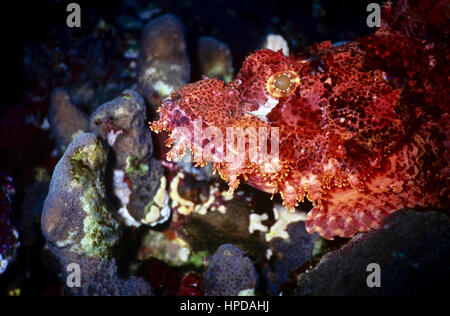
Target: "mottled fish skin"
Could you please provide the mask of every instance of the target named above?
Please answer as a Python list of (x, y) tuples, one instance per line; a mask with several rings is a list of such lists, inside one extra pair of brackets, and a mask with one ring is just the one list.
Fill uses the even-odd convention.
[[(448, 207), (449, 167), (449, 140), (448, 133), (450, 125), (447, 96), (448, 62), (449, 51), (445, 46), (435, 42), (431, 43), (393, 27), (396, 12), (388, 4), (383, 7), (385, 19), (381, 27), (374, 34), (355, 40), (334, 45), (330, 42), (315, 43), (306, 54), (286, 57), (281, 51), (259, 50), (247, 56), (237, 77), (228, 84), (216, 79), (207, 79), (187, 85), (172, 93), (159, 110), (160, 119), (150, 125), (154, 132), (168, 131), (170, 136), (174, 129), (181, 126), (194, 133), (194, 121), (201, 119), (203, 127), (216, 127), (226, 136), (226, 127), (279, 128), (279, 157), (269, 162), (252, 162), (247, 159), (239, 164), (213, 161), (205, 157), (198, 161), (200, 165), (211, 163), (233, 191), (242, 180), (261, 190), (282, 196), (284, 205), (292, 211), (305, 197), (315, 205), (307, 215), (306, 226), (309, 233), (317, 232), (326, 239), (336, 236), (348, 238), (357, 233), (379, 228), (386, 216), (402, 208), (427, 207)], [(185, 142), (195, 152), (199, 150), (186, 137)], [(172, 145), (173, 139), (169, 136), (167, 143)]]

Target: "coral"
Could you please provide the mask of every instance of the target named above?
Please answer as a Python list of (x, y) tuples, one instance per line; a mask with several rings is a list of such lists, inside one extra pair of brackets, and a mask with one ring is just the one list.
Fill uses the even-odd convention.
[(204, 277), (203, 289), (208, 296), (236, 296), (245, 293), (254, 293), (257, 285), (257, 274), (251, 260), (244, 256), (244, 253), (238, 248), (230, 244), (225, 244), (220, 246), (210, 260), (208, 270), (205, 272)]
[(311, 235), (307, 233), (304, 221), (297, 221), (287, 225), (285, 230), (288, 235), (288, 238), (275, 237), (269, 244), (270, 250), (270, 257), (268, 256), (269, 261), (264, 270), (264, 274), (267, 280), (267, 292), (271, 295), (277, 295), (280, 287), (282, 285), (287, 281), (290, 273), (301, 266), (313, 257), (313, 247), (317, 237), (317, 233)]
[(306, 217), (305, 213), (300, 211), (292, 212), (289, 211), (284, 207), (280, 205), (275, 205), (273, 209), (274, 211), (274, 216), (276, 221), (270, 228), (265, 237), (267, 242), (269, 242), (275, 238), (289, 239), (289, 235), (287, 231), (287, 227), (292, 223), (301, 221), (305, 221)]
[(85, 132), (89, 131), (89, 121), (87, 116), (71, 102), (69, 93), (66, 90), (59, 88), (53, 90), (50, 100), (50, 104), (48, 118), (52, 132), (56, 139), (58, 151), (62, 154), (75, 137)]
[(44, 203), (41, 226), (48, 243), (54, 245), (60, 249), (68, 249), (78, 254), (84, 254), (88, 256), (107, 258), (111, 257), (113, 249), (120, 237), (120, 226), (110, 212), (104, 183), (108, 152), (106, 146), (94, 134), (86, 133), (79, 136), (72, 142), (55, 168), (49, 188), (49, 193)]
[(18, 232), (13, 226), (10, 219), (10, 215), (12, 198), (15, 192), (15, 188), (13, 184), (12, 178), (0, 172), (0, 243), (0, 274), (4, 273), (10, 263), (14, 260), (16, 251), (20, 245)]
[(154, 295), (152, 288), (145, 280), (139, 277), (132, 276), (126, 279), (120, 276), (118, 272), (118, 266), (115, 259), (108, 260), (102, 258), (85, 256), (77, 254), (69, 250), (63, 249), (58, 249), (57, 251), (61, 266), (62, 278), (65, 281), (69, 276), (70, 272), (66, 270), (67, 265), (71, 263), (77, 263), (80, 267), (81, 283), (81, 287), (66, 288), (69, 294), (77, 296), (149, 296)]
[[(180, 232), (185, 238), (194, 252), (205, 251), (212, 254), (221, 244), (231, 243), (247, 252), (250, 257), (254, 259), (262, 258), (265, 248), (263, 244), (259, 239), (257, 234), (253, 235), (249, 232), (250, 219), (249, 219), (251, 208), (244, 202), (222, 195), (227, 192), (222, 191), (213, 184), (203, 183), (204, 187), (197, 187), (188, 181), (186, 181), (173, 189), (182, 192), (177, 201), (185, 201), (184, 207), (187, 208), (191, 207), (191, 212), (184, 212), (183, 224)], [(175, 204), (176, 212), (183, 214), (180, 210), (180, 205)], [(203, 202), (199, 203), (198, 199), (202, 199), (203, 196)], [(206, 234), (209, 238), (203, 238)], [(171, 191), (171, 196), (175, 195)]]
[(231, 52), (227, 45), (214, 38), (205, 36), (199, 38), (197, 41), (197, 58), (200, 65), (200, 70), (201, 74), (212, 78), (216, 77), (226, 82), (227, 83), (231, 81), (233, 77), (233, 70)]
[[(389, 13), (382, 26), (376, 33), (350, 42), (333, 45), (329, 42), (315, 44), (303, 55), (287, 57), (280, 51), (260, 50), (248, 56), (235, 80), (228, 84), (216, 79), (207, 79), (187, 85), (172, 93), (159, 110), (160, 119), (150, 125), (154, 132), (166, 131), (171, 133), (166, 145), (175, 145), (166, 157), (170, 160), (181, 155), (189, 148), (197, 164), (213, 163), (214, 168), (228, 184), (232, 192), (242, 180), (261, 190), (282, 196), (284, 205), (292, 211), (306, 197), (315, 207), (307, 214), (306, 227), (311, 234), (316, 231), (328, 240), (336, 236), (348, 238), (359, 232), (380, 228), (385, 217), (404, 207), (448, 207), (448, 129), (449, 123), (446, 81), (448, 77), (447, 61), (448, 49), (440, 43), (423, 40), (421, 34), (407, 33), (400, 27), (412, 21), (408, 18), (394, 24), (399, 13), (386, 4), (383, 9)], [(250, 138), (257, 139), (257, 130), (270, 130), (270, 139), (279, 139), (279, 149), (276, 156), (245, 158), (265, 148), (255, 143), (244, 144), (243, 149), (236, 148), (234, 143), (217, 142), (216, 135), (227, 135), (227, 127), (246, 129)], [(223, 154), (229, 151), (243, 153), (244, 161), (224, 159)], [(426, 23), (411, 10), (399, 11), (404, 15), (414, 15), (417, 23)], [(203, 132), (207, 127), (215, 129), (215, 135)]]
[(91, 116), (90, 124), (91, 130), (107, 142), (112, 148), (116, 159), (114, 165), (114, 190), (121, 203), (120, 211), (127, 225), (138, 226), (142, 224), (155, 225), (167, 220), (170, 215), (170, 210), (168, 206), (168, 196), (166, 192), (166, 180), (162, 174), (162, 168), (157, 160), (152, 158), (153, 148), (151, 133), (145, 126), (146, 118), (146, 107), (141, 96), (135, 90), (124, 90), (120, 96), (100, 106)]
[(153, 230), (149, 230), (143, 237), (141, 246), (138, 253), (138, 260), (144, 261), (153, 258), (157, 259), (174, 267), (180, 267), (188, 264), (191, 256), (191, 249), (189, 244), (183, 239), (178, 236), (172, 234), (168, 231), (161, 232)]
[(277, 51), (281, 49), (282, 53), (286, 56), (289, 56), (290, 52), (289, 47), (287, 42), (281, 35), (277, 34), (268, 34), (264, 39), (261, 46), (261, 49), (269, 49), (275, 51)]
[(116, 262), (114, 256), (121, 237), (121, 229), (120, 224), (111, 212), (111, 206), (106, 191), (106, 169), (108, 162), (108, 147), (94, 134), (86, 133), (77, 137), (69, 146), (55, 168), (50, 185), (49, 193), (45, 201), (41, 220), (42, 230), (51, 251), (58, 261), (64, 280), (68, 275), (67, 267), (71, 262), (80, 265), (82, 279), (81, 288), (71, 288), (67, 290), (73, 295), (151, 295), (151, 287), (141, 279), (134, 277), (125, 280), (118, 275)]
[(167, 14), (152, 20), (146, 25), (143, 31), (141, 47), (139, 53), (137, 78), (140, 92), (152, 105), (153, 101), (153, 94), (157, 94), (160, 98), (164, 98), (168, 96), (173, 89), (178, 89), (189, 81), (190, 73), (190, 65), (186, 50), (185, 35), (184, 25), (176, 16)]
[[(441, 295), (449, 290), (449, 281), (448, 268), (450, 261), (450, 236), (448, 228), (450, 223), (448, 216), (431, 210), (421, 213), (411, 210), (405, 210), (394, 213), (386, 219), (383, 228), (363, 234), (358, 234), (348, 243), (340, 249), (324, 254), (319, 263), (298, 276), (295, 292), (298, 295), (316, 295), (323, 296), (334, 295), (338, 296), (347, 295)], [(368, 287), (366, 279), (373, 270), (368, 271), (367, 267), (371, 263), (379, 264), (381, 275), (381, 287)]]
[(123, 169), (130, 163), (127, 159), (131, 159), (130, 156), (139, 163), (148, 158), (152, 155), (153, 150), (151, 134), (145, 129), (146, 111), (146, 107), (143, 99), (135, 90), (125, 90), (116, 98), (102, 105), (93, 112), (90, 119), (90, 127), (92, 131), (107, 141), (109, 145), (113, 148), (116, 154), (117, 160), (116, 167)]

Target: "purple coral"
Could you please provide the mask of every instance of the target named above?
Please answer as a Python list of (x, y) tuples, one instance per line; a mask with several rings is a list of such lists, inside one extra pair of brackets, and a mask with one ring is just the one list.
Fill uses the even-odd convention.
[(257, 285), (257, 276), (254, 265), (250, 259), (245, 256), (243, 251), (231, 244), (224, 244), (218, 248), (216, 252), (212, 257), (207, 271), (204, 275), (204, 280), (203, 289), (207, 295), (214, 296), (230, 296), (254, 294), (254, 291)]

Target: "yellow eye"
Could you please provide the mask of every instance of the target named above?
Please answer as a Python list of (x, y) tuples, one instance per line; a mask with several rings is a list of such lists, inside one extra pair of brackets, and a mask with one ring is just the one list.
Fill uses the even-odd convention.
[(273, 75), (268, 79), (266, 84), (266, 88), (270, 95), (276, 98), (284, 97), (289, 95), (289, 94), (293, 93), (298, 86), (300, 82), (300, 78), (296, 72), (290, 70), (286, 70), (288, 71), (279, 72)]

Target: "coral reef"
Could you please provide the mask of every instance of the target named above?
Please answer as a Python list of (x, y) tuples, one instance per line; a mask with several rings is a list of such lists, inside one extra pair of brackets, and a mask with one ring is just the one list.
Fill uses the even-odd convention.
[(107, 158), (107, 149), (95, 135), (87, 133), (79, 136), (73, 141), (55, 168), (50, 185), (49, 192), (45, 202), (42, 217), (42, 230), (48, 242), (60, 248), (68, 249), (75, 253), (107, 258), (111, 257), (114, 246), (119, 239), (120, 234), (119, 230), (120, 225), (110, 212), (106, 194), (106, 189), (104, 181)]
[[(445, 128), (449, 126), (448, 108), (443, 85), (448, 75), (445, 70), (447, 47), (421, 39), (421, 34), (400, 32), (412, 21), (407, 19), (397, 23), (401, 14), (415, 15), (412, 9), (392, 8), (387, 3), (384, 7), (385, 19), (381, 28), (373, 34), (354, 41), (332, 45), (330, 41), (313, 45), (305, 55), (285, 57), (281, 51), (260, 50), (247, 57), (235, 79), (228, 84), (216, 79), (205, 79), (185, 86), (173, 92), (160, 108), (160, 119), (152, 123), (151, 128), (156, 132), (166, 131), (170, 133), (168, 145), (176, 144), (166, 157), (170, 160), (181, 155), (189, 148), (199, 166), (210, 162), (233, 191), (242, 179), (256, 188), (273, 194), (280, 193), (284, 205), (291, 210), (306, 198), (315, 205), (306, 218), (306, 229), (311, 233), (316, 231), (325, 238), (332, 239), (336, 236), (348, 238), (359, 232), (380, 228), (385, 217), (404, 207), (448, 207), (448, 136)], [(233, 142), (227, 144), (219, 138), (226, 134), (229, 127), (246, 129), (251, 138), (257, 139), (257, 130), (270, 130), (270, 139), (279, 138), (279, 149), (277, 155), (249, 157), (268, 148), (267, 144), (249, 143), (239, 150)], [(224, 158), (224, 153), (242, 153), (243, 161), (233, 156)], [(427, 23), (416, 16), (416, 23)]]
[(157, 160), (152, 158), (153, 148), (151, 133), (145, 125), (146, 119), (146, 107), (142, 98), (138, 93), (132, 90), (124, 90), (120, 96), (102, 105), (91, 115), (90, 124), (91, 129), (111, 146), (115, 155), (114, 171), (113, 172), (114, 190), (121, 205), (120, 212), (128, 225), (139, 227), (142, 224), (155, 225), (166, 221), (170, 215), (170, 210), (168, 206), (168, 196), (166, 192), (166, 180), (162, 173), (162, 168)]
[(204, 277), (203, 289), (207, 295), (226, 296), (234, 296), (241, 295), (243, 296), (254, 295), (258, 280), (254, 266), (250, 259), (244, 256), (244, 252), (231, 244), (224, 244), (218, 248), (210, 260), (208, 270), (205, 272)]
[(286, 230), (288, 234), (288, 238), (284, 239), (280, 237), (275, 238), (271, 241), (268, 256), (268, 263), (264, 269), (265, 278), (267, 279), (267, 292), (271, 295), (277, 295), (282, 285), (289, 281), (290, 273), (301, 267), (304, 264), (312, 258), (313, 254), (314, 244), (317, 238), (317, 234), (307, 234), (304, 221), (298, 221), (292, 223), (287, 226)]
[(212, 37), (200, 37), (197, 42), (197, 57), (200, 67), (201, 74), (212, 78), (216, 77), (221, 80), (227, 83), (231, 81), (233, 77), (233, 70), (231, 52), (227, 45)]
[(145, 27), (143, 32), (141, 48), (139, 53), (137, 78), (140, 92), (151, 104), (155, 94), (161, 98), (167, 97), (173, 89), (177, 89), (184, 85), (189, 81), (190, 73), (190, 63), (186, 52), (185, 31), (184, 26), (180, 19), (173, 15), (164, 15), (150, 21)]
[[(114, 252), (120, 240), (121, 232), (120, 224), (111, 211), (111, 206), (108, 201), (105, 183), (105, 171), (107, 166), (108, 148), (95, 134), (86, 133), (77, 137), (69, 146), (55, 168), (42, 216), (42, 231), (53, 254), (57, 258), (64, 275), (67, 279), (67, 265), (74, 262), (80, 266), (82, 275), (87, 282), (81, 282), (81, 288), (69, 288), (72, 294), (96, 295), (137, 294), (147, 295), (151, 293), (150, 286), (140, 279), (134, 278), (123, 280), (117, 275), (117, 267), (114, 258)], [(108, 278), (110, 282), (105, 282)]]
[[(297, 283), (294, 291), (298, 295), (440, 295), (446, 292), (449, 280), (448, 267), (450, 260), (450, 236), (448, 228), (450, 224), (448, 216), (431, 211), (421, 213), (411, 210), (403, 210), (395, 213), (386, 219), (384, 226), (379, 230), (357, 235), (348, 243), (340, 249), (330, 252), (323, 256), (318, 264), (298, 276)], [(377, 263), (380, 267), (381, 287), (367, 287), (367, 278), (372, 270), (368, 271), (368, 265), (372, 263)]]
[(70, 278), (70, 274), (65, 268), (71, 263), (77, 263), (80, 267), (81, 283), (81, 287), (74, 287), (67, 289), (71, 295), (80, 296), (149, 296), (154, 295), (152, 288), (143, 278), (132, 276), (125, 279), (119, 275), (117, 263), (115, 259), (108, 260), (100, 257), (92, 257), (84, 255), (80, 255), (65, 249), (57, 249), (58, 259), (62, 268), (62, 273), (61, 277), (64, 281)]
[(261, 46), (261, 49), (268, 49), (274, 51), (279, 51), (281, 48), (282, 54), (289, 57), (290, 53), (289, 47), (287, 42), (281, 35), (277, 34), (268, 34), (264, 39)]
[(89, 121), (87, 116), (71, 102), (69, 93), (63, 89), (56, 88), (52, 93), (48, 117), (52, 132), (56, 139), (58, 151), (62, 154), (75, 137), (85, 132), (89, 131)]
[[(211, 254), (221, 245), (227, 243), (231, 243), (243, 250), (252, 258), (256, 259), (262, 257), (266, 248), (259, 239), (257, 234), (253, 234), (249, 229), (250, 223), (250, 214), (251, 210), (245, 202), (221, 196), (224, 192), (212, 190), (212, 192), (207, 189), (204, 199), (205, 203), (195, 203), (195, 200), (190, 202), (197, 210), (187, 215), (183, 220), (182, 233), (194, 251), (206, 251)], [(213, 205), (214, 202), (219, 203), (217, 207)], [(181, 188), (185, 189), (186, 184), (185, 182)], [(186, 190), (191, 193), (196, 189)], [(208, 238), (203, 237), (207, 234)]]

